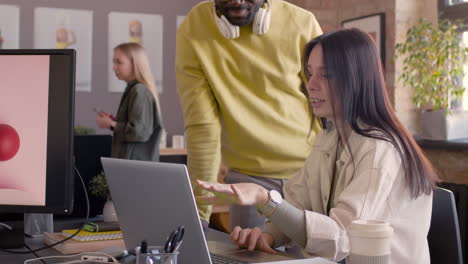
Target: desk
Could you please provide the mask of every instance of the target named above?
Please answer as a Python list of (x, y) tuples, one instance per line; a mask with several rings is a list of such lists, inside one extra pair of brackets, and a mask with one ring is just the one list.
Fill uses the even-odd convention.
[(210, 219), (210, 227), (214, 228), (221, 231), (228, 233), (230, 233), (230, 219), (229, 210), (230, 210), (228, 205), (214, 205)]
[[(34, 258), (37, 258), (32, 254), (23, 254), (21, 255), (17, 254), (13, 254), (4, 252), (0, 252), (0, 263), (17, 264), (22, 263), (26, 260)], [(27, 244), (30, 248), (35, 249), (44, 246), (43, 240), (42, 236), (37, 238), (25, 238)], [(46, 256), (61, 255), (61, 253), (54, 249), (46, 249), (46, 250), (38, 252), (36, 253), (40, 256)], [(51, 261), (47, 260), (47, 263), (55, 263), (59, 262), (59, 261)], [(21, 251), (27, 250), (26, 248), (22, 248)], [(40, 262), (33, 262), (33, 264), (36, 263), (42, 263)], [(63, 260), (60, 261), (61, 262), (63, 262)]]
[[(28, 259), (35, 258), (35, 256), (31, 254), (22, 255), (8, 254), (10, 253), (0, 252), (0, 263), (22, 263)], [(228, 234), (217, 231), (213, 229), (208, 229), (205, 233), (206, 238), (210, 247), (210, 241), (214, 241), (223, 242), (229, 241), (229, 237)], [(33, 249), (38, 248), (44, 246), (41, 238), (26, 238), (26, 244)], [(320, 258), (314, 258), (312, 259), (308, 259), (306, 263), (311, 264), (335, 264), (337, 263)], [(54, 249), (48, 249), (36, 253), (40, 256), (48, 256), (63, 255)], [(136, 259), (133, 255), (120, 260), (120, 263), (125, 264), (134, 264)], [(71, 259), (61, 259), (57, 260), (47, 260), (47, 263), (58, 263), (66, 261)], [(290, 264), (300, 264), (293, 260)], [(192, 263), (195, 264), (204, 264), (202, 263)], [(233, 245), (231, 246), (234, 248), (237, 246)], [(41, 262), (32, 262), (35, 264)], [(178, 264), (184, 264), (183, 262)]]
[(163, 162), (172, 163), (187, 164), (187, 153), (186, 149), (165, 148), (164, 148), (160, 150), (160, 161)]
[(179, 149), (181, 148), (162, 148), (164, 149), (160, 149), (160, 156), (164, 156), (179, 155), (187, 155), (187, 152), (185, 148)]

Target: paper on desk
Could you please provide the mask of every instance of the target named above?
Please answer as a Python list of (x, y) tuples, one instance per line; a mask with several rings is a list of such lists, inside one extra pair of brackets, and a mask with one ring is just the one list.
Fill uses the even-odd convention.
[(292, 260), (279, 261), (263, 263), (261, 264), (336, 264), (336, 262), (333, 262), (323, 258), (315, 257), (313, 258), (302, 259)]

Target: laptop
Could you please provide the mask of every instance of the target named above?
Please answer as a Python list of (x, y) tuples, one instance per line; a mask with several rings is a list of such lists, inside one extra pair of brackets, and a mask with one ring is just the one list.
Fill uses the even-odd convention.
[[(132, 253), (136, 247), (141, 245), (142, 240), (146, 240), (149, 246), (163, 246), (170, 232), (183, 224), (185, 228), (185, 233), (178, 258), (178, 264), (252, 263), (267, 263), (275, 261), (282, 263), (300, 263), (285, 254), (273, 255), (258, 251), (250, 252), (239, 248), (230, 242), (227, 234), (211, 230), (207, 231), (208, 243), (205, 237), (198, 214), (190, 180), (185, 165), (179, 164), (139, 161), (108, 158), (101, 158), (110, 191), (114, 204), (126, 247)], [(208, 247), (212, 252), (211, 256)]]

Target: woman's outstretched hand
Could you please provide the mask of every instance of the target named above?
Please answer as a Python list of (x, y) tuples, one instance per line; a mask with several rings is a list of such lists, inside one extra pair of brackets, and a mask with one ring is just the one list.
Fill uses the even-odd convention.
[(257, 227), (251, 229), (249, 228), (243, 229), (238, 226), (236, 226), (233, 230), (230, 235), (230, 239), (241, 248), (246, 248), (250, 251), (257, 250), (263, 251), (267, 253), (274, 254), (278, 253), (271, 247), (273, 244), (273, 238), (271, 234), (267, 233), (263, 233), (261, 229)]
[(205, 204), (225, 204), (229, 205), (233, 204), (244, 205), (256, 205), (257, 207), (261, 207), (265, 205), (269, 199), (269, 195), (267, 190), (261, 186), (253, 183), (224, 184), (220, 183), (211, 183), (198, 180), (196, 182), (198, 186), (210, 192), (214, 193), (214, 196), (197, 196), (197, 200)]

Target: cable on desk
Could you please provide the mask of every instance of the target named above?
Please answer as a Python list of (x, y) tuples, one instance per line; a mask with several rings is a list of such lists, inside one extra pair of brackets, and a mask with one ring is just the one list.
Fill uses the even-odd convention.
[[(25, 260), (24, 264), (28, 264), (27, 263), (39, 260), (48, 259), (58, 259), (71, 258), (86, 255), (102, 255), (107, 257), (113, 261), (111, 262), (100, 262), (103, 263), (119, 263), (118, 260), (109, 254), (102, 252), (84, 252), (82, 253), (81, 253), (70, 255), (47, 256), (38, 258), (37, 258)], [(81, 262), (87, 262), (89, 263), (91, 261), (77, 260), (73, 260), (73, 262), (75, 263), (74, 261), (78, 261), (76, 263)], [(70, 263), (72, 262), (68, 262), (66, 263)]]
[(48, 264), (42, 259), (41, 258), (36, 252), (33, 252), (31, 248), (25, 243), (24, 242), (24, 247), (25, 247), (37, 258), (44, 264)]
[(13, 230), (13, 228), (7, 224), (3, 223), (0, 222), (0, 226), (2, 226), (8, 229), (9, 230)]
[(51, 248), (66, 241), (71, 239), (76, 236), (79, 232), (83, 230), (83, 227), (86, 222), (88, 222), (90, 212), (90, 208), (89, 199), (85, 184), (83, 179), (76, 166), (74, 166), (74, 168), (82, 184), (85, 196), (87, 208), (86, 213), (86, 217), (84, 222), (80, 228), (73, 234), (71, 236), (52, 244), (47, 246), (41, 247), (37, 249), (26, 251), (20, 251), (5, 249), (0, 248), (0, 252), (1, 251), (13, 254), (28, 254), (33, 253), (44, 250), (50, 248)]

